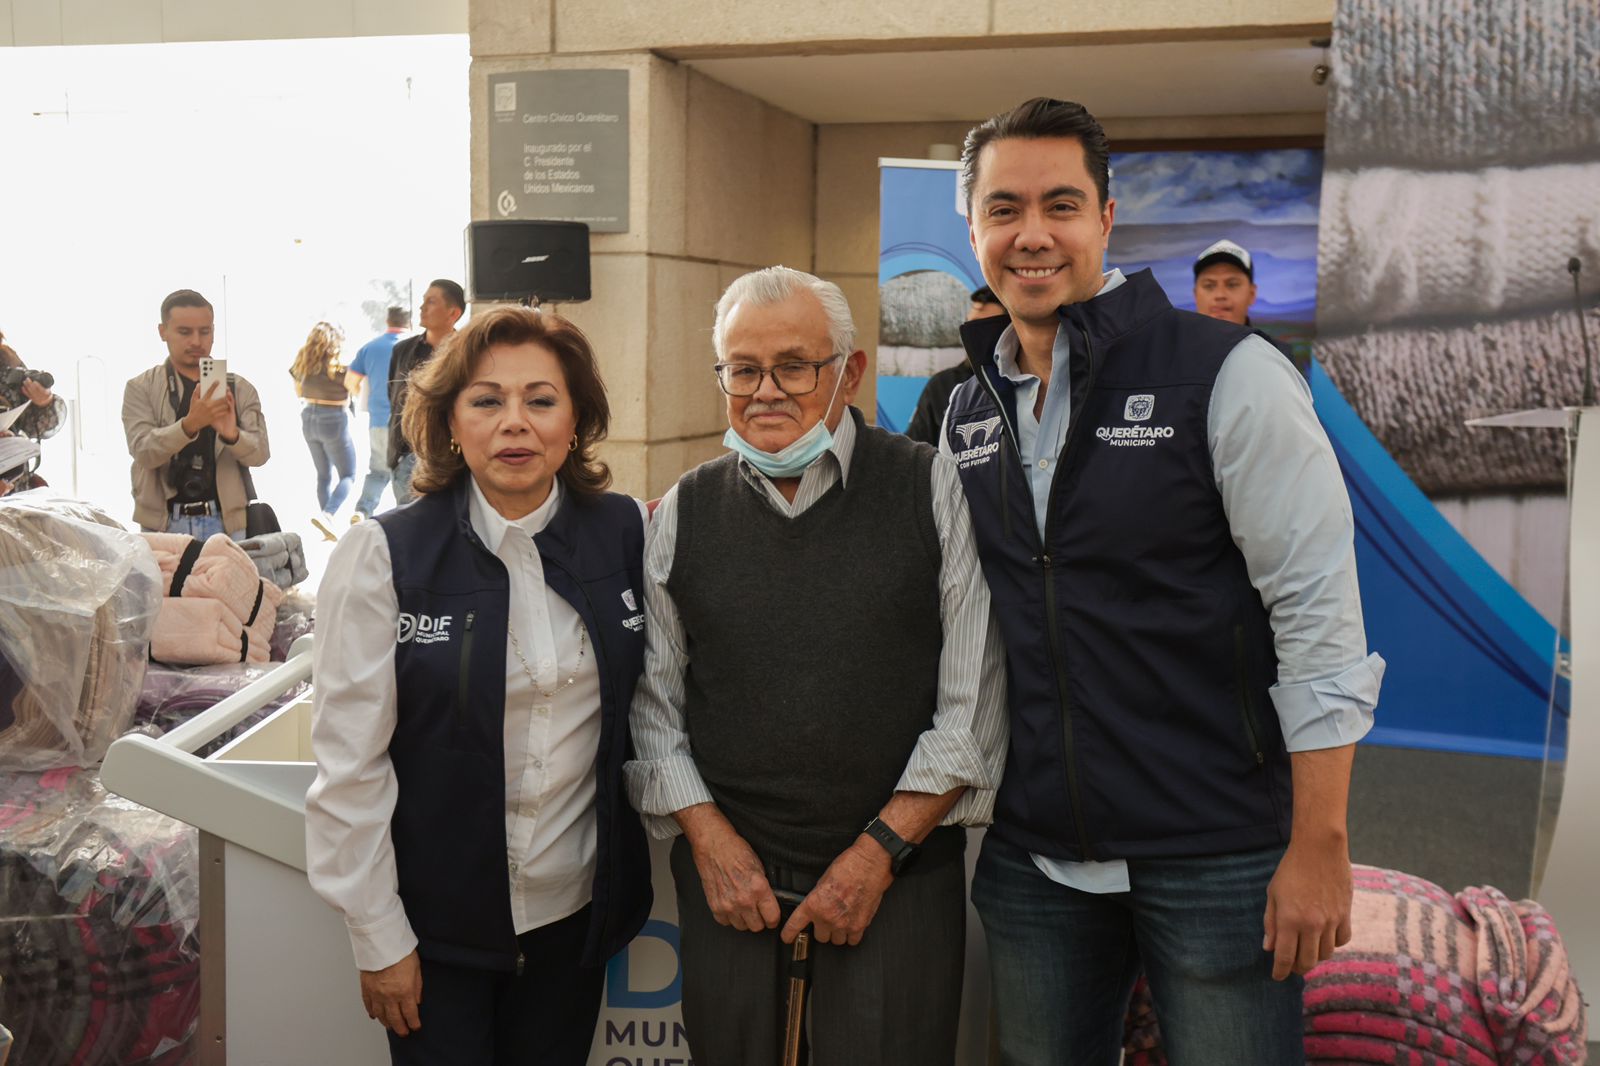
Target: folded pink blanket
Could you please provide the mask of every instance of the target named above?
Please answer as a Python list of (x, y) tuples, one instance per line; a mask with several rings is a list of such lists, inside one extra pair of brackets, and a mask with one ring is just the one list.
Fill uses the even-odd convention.
[(259, 606), (261, 579), (252, 560), (225, 534), (216, 534), (206, 540), (181, 588), (183, 598), (209, 598), (225, 602), (238, 617), (248, 623)]
[(151, 640), (151, 658), (172, 665), (196, 665), (239, 662), (244, 654), (241, 622), (223, 602), (215, 600), (168, 597), (163, 600)]
[(170, 595), (172, 582), (176, 571), (194, 543), (194, 538), (186, 534), (158, 533), (146, 532), (141, 534), (152, 550), (163, 578), (162, 595)]
[[(1559, 936), (1547, 911), (1531, 900), (1512, 902), (1494, 888), (1470, 888), (1455, 896), (1425, 880), (1394, 871), (1360, 866), (1353, 868), (1352, 940), (1307, 975), (1304, 1000), (1307, 1062), (1464, 1064), (1468, 1066), (1551, 1066), (1585, 1061), (1586, 1023), (1583, 1004)], [(1167, 1061), (1148, 989), (1141, 978), (1125, 1023), (1126, 1062), (1131, 1066), (1163, 1066)]]

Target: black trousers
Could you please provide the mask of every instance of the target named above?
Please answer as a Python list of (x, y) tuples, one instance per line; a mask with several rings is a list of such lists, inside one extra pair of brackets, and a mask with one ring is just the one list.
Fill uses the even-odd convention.
[(388, 1033), (393, 1066), (585, 1066), (599, 1014), (605, 968), (578, 965), (591, 911), (588, 905), (574, 915), (519, 936), (518, 943), (526, 960), (523, 975), (447, 965), (422, 959), (422, 998), (419, 1011), (422, 1027), (404, 1038)]
[[(929, 868), (915, 869), (891, 885), (860, 943), (856, 946), (812, 945), (809, 1026), (812, 1064), (819, 1066), (953, 1066), (963, 977), (966, 914), (965, 865), (958, 853)], [(672, 846), (671, 863), (678, 899), (684, 1023), (696, 1066), (766, 1066), (780, 1062), (791, 947), (780, 942), (778, 929), (754, 934), (715, 923), (686, 840), (680, 837)]]

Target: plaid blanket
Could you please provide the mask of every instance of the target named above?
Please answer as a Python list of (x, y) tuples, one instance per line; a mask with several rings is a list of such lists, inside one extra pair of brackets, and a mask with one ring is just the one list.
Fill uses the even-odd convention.
[[(1514, 903), (1494, 888), (1469, 888), (1454, 896), (1431, 882), (1391, 870), (1355, 866), (1351, 941), (1307, 975), (1304, 1000), (1307, 1062), (1488, 1066), (1554, 1066), (1585, 1061), (1586, 1022), (1583, 1004), (1558, 933), (1548, 913), (1531, 899)], [(1168, 1060), (1161, 1046), (1159, 1025), (1147, 984), (1140, 978), (1124, 1025), (1127, 1066), (1165, 1066)]]

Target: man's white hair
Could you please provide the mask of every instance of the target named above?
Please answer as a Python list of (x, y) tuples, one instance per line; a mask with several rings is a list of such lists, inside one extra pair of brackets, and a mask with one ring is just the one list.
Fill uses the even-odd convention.
[(819, 300), (826, 315), (832, 355), (848, 355), (855, 350), (855, 328), (848, 302), (838, 286), (808, 273), (779, 265), (745, 274), (730, 284), (717, 303), (713, 331), (714, 348), (718, 361), (724, 361), (724, 342), (727, 319), (735, 306), (742, 303), (760, 306), (780, 303), (800, 292), (810, 292)]

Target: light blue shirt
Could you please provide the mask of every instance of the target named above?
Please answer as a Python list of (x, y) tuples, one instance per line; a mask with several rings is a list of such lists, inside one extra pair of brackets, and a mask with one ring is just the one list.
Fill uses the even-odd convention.
[[(1271, 619), (1279, 676), (1270, 693), (1289, 752), (1341, 747), (1359, 740), (1371, 727), (1385, 665), (1381, 657), (1367, 652), (1355, 564), (1353, 515), (1336, 458), (1312, 406), (1309, 384), (1290, 361), (1263, 339), (1253, 335), (1240, 342), (1225, 359), (1214, 383), (1208, 417), (1208, 442), (1216, 484), (1236, 543)], [(1034, 413), (1041, 381), (1018, 367), (1019, 338), (1009, 326), (995, 346), (998, 371), (1016, 386), (1018, 450), (1028, 478), (1041, 539), (1057, 460), (1065, 443), (1071, 413), (1068, 330), (1058, 330), (1052, 354), (1051, 381), (1037, 419)], [(1034, 854), (1034, 863), (1053, 880), (1084, 891), (1106, 894), (1130, 889), (1125, 861), (1072, 863)], [(1113, 290), (1126, 280), (1114, 269), (1097, 296)], [(941, 432), (941, 451), (950, 454), (949, 442)]]

